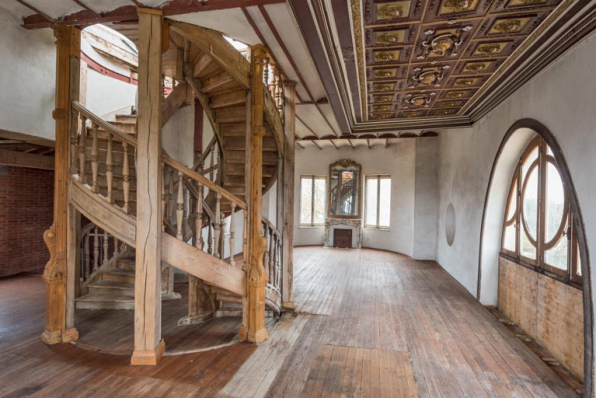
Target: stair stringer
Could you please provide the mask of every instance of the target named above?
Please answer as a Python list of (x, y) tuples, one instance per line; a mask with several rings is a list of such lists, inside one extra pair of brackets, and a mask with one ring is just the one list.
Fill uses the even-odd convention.
[[(245, 273), (240, 269), (234, 267), (222, 260), (217, 258), (167, 234), (162, 234), (162, 261), (173, 267), (190, 274), (206, 282), (241, 296), (245, 296), (246, 289), (245, 284)], [(136, 225), (136, 217), (125, 213), (115, 205), (110, 204), (102, 197), (92, 192), (89, 187), (83, 184), (75, 178), (72, 178), (69, 190), (71, 202), (77, 210), (95, 224), (131, 247), (135, 247)]]

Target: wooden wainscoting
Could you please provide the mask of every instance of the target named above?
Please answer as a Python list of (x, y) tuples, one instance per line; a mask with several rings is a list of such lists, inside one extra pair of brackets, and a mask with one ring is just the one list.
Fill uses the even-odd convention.
[(583, 291), (541, 274), (500, 256), (499, 269), (498, 309), (510, 319), (539, 344), (545, 348), (575, 376), (584, 381), (584, 354)]

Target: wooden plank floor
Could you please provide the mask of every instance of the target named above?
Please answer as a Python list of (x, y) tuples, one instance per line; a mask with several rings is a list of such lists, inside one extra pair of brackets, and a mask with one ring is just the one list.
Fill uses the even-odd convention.
[[(284, 319), (273, 328), (271, 341), (261, 345), (220, 393), (222, 397), (430, 397), (576, 397), (575, 393), (546, 365), (483, 307), (459, 284), (434, 262), (415, 261), (399, 254), (365, 249), (358, 251), (309, 247), (295, 249), (295, 297), (298, 317)], [(281, 327), (294, 343), (289, 347), (276, 334)], [(270, 373), (273, 369), (276, 374), (274, 379)]]
[(0, 364), (0, 396), (69, 397), (165, 396), (242, 397), (512, 397), (576, 397), (557, 375), (472, 297), (469, 293), (434, 262), (419, 262), (397, 254), (364, 249), (359, 251), (316, 248), (296, 248), (295, 279), (297, 315), (287, 314), (270, 329), (270, 339), (258, 346), (241, 344), (201, 353), (166, 357), (155, 367), (130, 367), (128, 356), (91, 352), (72, 345), (48, 347), (39, 342), (39, 334), (43, 328), (44, 287), (40, 277), (24, 276), (0, 280), (0, 349), (4, 357)]

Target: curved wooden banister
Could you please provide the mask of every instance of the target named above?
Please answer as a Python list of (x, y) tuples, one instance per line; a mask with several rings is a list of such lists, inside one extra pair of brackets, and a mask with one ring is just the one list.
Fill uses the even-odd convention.
[(103, 119), (96, 115), (81, 104), (77, 101), (73, 101), (72, 104), (73, 108), (79, 112), (98, 126), (117, 137), (123, 141), (135, 147), (137, 146), (137, 142), (135, 138), (124, 132)]

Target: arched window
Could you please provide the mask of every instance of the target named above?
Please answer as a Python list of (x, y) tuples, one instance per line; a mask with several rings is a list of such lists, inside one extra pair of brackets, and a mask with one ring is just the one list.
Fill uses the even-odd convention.
[(567, 283), (580, 287), (582, 282), (580, 257), (577, 239), (575, 235), (574, 220), (558, 166), (552, 151), (542, 138), (536, 138), (528, 146), (521, 157), (513, 177), (509, 194), (503, 229), (501, 254), (518, 263)]

